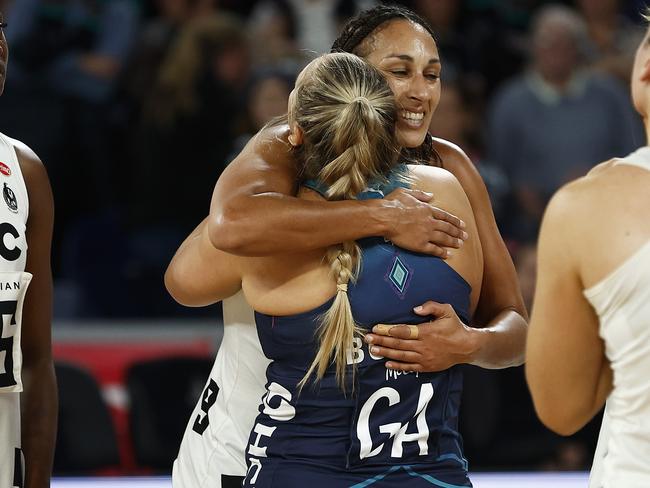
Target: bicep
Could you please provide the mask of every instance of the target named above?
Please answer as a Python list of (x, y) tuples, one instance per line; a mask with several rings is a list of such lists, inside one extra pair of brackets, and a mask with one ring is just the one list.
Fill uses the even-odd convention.
[(246, 199), (265, 193), (278, 193), (288, 195), (295, 195), (297, 171), (293, 156), (287, 144), (283, 142), (280, 129), (276, 128), (268, 128), (259, 133), (249, 141), (242, 151), (225, 169), (216, 184), (212, 199), (211, 212), (219, 213), (232, 206), (245, 204)]
[(576, 261), (571, 249), (573, 244), (568, 227), (571, 221), (566, 204), (562, 210), (559, 205), (550, 205), (541, 230), (538, 249), (538, 271), (533, 313), (527, 341), (527, 357), (526, 374), (537, 412), (544, 423), (552, 429), (564, 434), (571, 433), (584, 425), (599, 407), (596, 403), (596, 395), (605, 360), (603, 344), (598, 334), (598, 318), (584, 295)]

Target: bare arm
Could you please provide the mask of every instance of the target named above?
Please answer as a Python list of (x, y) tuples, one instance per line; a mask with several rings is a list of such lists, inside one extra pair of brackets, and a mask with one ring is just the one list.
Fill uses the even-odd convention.
[(484, 259), (483, 280), (480, 299), (474, 318), (474, 325), (483, 328), (470, 330), (476, 337), (476, 348), (467, 362), (486, 368), (502, 368), (523, 364), (524, 358), (528, 316), (520, 290), (514, 265), (497, 227), (488, 193), (482, 178), (471, 161), (457, 146), (438, 140), (437, 148), (443, 159), (443, 166), (455, 175), (463, 187), (470, 201), (479, 233)]
[(283, 126), (267, 129), (259, 133), (224, 171), (215, 187), (207, 230), (211, 242), (217, 248), (233, 254), (256, 256), (323, 248), (337, 243), (369, 236), (385, 236), (404, 248), (441, 256), (447, 255), (444, 247), (458, 247), (462, 231), (459, 219), (426, 204), (431, 196), (418, 191), (400, 190), (381, 200), (328, 202), (302, 200), (294, 197), (296, 191), (297, 169), (286, 140), (287, 129)]
[(25, 146), (16, 142), (18, 158), (28, 191), (30, 208), (26, 234), (28, 249), (26, 269), (33, 277), (27, 292), (23, 308), (22, 333), (22, 342), (24, 391), (21, 396), (21, 413), (22, 446), (25, 458), (25, 488), (40, 488), (49, 487), (52, 467), (56, 434), (58, 400), (51, 348), (52, 280), (50, 262), (53, 221), (53, 198), (47, 173), (37, 156)]
[(569, 188), (564, 188), (552, 199), (547, 209), (541, 228), (538, 251), (538, 273), (533, 314), (528, 337), (526, 375), (537, 413), (543, 423), (549, 428), (562, 435), (570, 435), (586, 424), (603, 405), (612, 385), (612, 373), (604, 353), (604, 345), (598, 333), (598, 319), (593, 309), (584, 296), (575, 246), (575, 226), (581, 217)]
[(241, 287), (241, 278), (238, 271), (237, 258), (217, 249), (210, 243), (207, 233), (207, 218), (186, 238), (181, 245), (170, 263), (164, 277), (166, 287), (171, 296), (179, 303), (186, 306), (205, 306), (215, 303), (236, 293)]
[(514, 266), (496, 225), (488, 194), (482, 179), (473, 164), (457, 146), (437, 139), (436, 147), (442, 158), (444, 168), (453, 173), (462, 186), (470, 202), (477, 227), (483, 255), (483, 278), (480, 298), (474, 317), (474, 329), (462, 323), (450, 307), (433, 302), (428, 302), (415, 312), (420, 315), (437, 319), (419, 326), (419, 336), (417, 340), (403, 340), (409, 336), (408, 328), (375, 329), (366, 339), (381, 348), (379, 354), (393, 360), (386, 363), (389, 368), (410, 371), (439, 371), (461, 363), (470, 363), (484, 368), (495, 369), (523, 364), (527, 327), (527, 314), (519, 288)]

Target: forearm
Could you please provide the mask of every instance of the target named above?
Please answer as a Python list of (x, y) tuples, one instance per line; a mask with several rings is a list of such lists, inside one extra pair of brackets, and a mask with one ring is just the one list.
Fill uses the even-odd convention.
[(475, 342), (474, 352), (468, 363), (487, 369), (500, 369), (509, 367), (518, 366), (524, 363), (527, 329), (527, 322), (521, 314), (514, 310), (505, 310), (495, 316), (484, 328), (472, 328), (471, 332)]
[[(232, 275), (232, 260), (237, 258), (227, 256), (211, 244), (208, 236), (207, 219), (204, 219), (190, 235), (185, 239), (172, 259), (164, 277), (165, 286), (172, 297), (178, 302), (186, 306), (204, 306), (212, 304), (227, 296), (231, 288), (230, 284), (231, 280), (234, 287), (238, 288), (236, 277), (232, 276), (232, 280), (225, 278)], [(229, 284), (224, 287), (224, 281)]]
[(50, 357), (41, 359), (38, 363), (25, 368), (23, 373), (24, 391), (21, 396), (21, 417), (22, 447), (25, 459), (25, 488), (42, 488), (49, 487), (53, 461), (56, 435), (58, 397), (53, 363)]
[(224, 210), (213, 210), (208, 223), (210, 240), (215, 247), (233, 254), (249, 256), (258, 256), (318, 249), (342, 242), (359, 239), (364, 237), (386, 235), (390, 232), (392, 222), (396, 220), (400, 211), (398, 202), (386, 200), (347, 201), (329, 202), (311, 201), (274, 193), (266, 193), (246, 197), (238, 202), (232, 202)]

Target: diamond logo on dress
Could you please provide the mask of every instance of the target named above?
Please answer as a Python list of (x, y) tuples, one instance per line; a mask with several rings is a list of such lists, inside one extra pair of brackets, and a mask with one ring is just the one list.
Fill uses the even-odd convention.
[(410, 273), (409, 270), (400, 259), (399, 256), (396, 256), (391, 270), (389, 274), (389, 279), (395, 286), (399, 291), (402, 295), (404, 293), (409, 276)]

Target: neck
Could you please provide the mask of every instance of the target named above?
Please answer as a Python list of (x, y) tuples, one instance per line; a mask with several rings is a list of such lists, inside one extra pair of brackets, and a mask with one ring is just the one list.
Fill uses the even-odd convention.
[(650, 145), (650, 121), (647, 116), (644, 116), (643, 119), (646, 137), (646, 145)]

